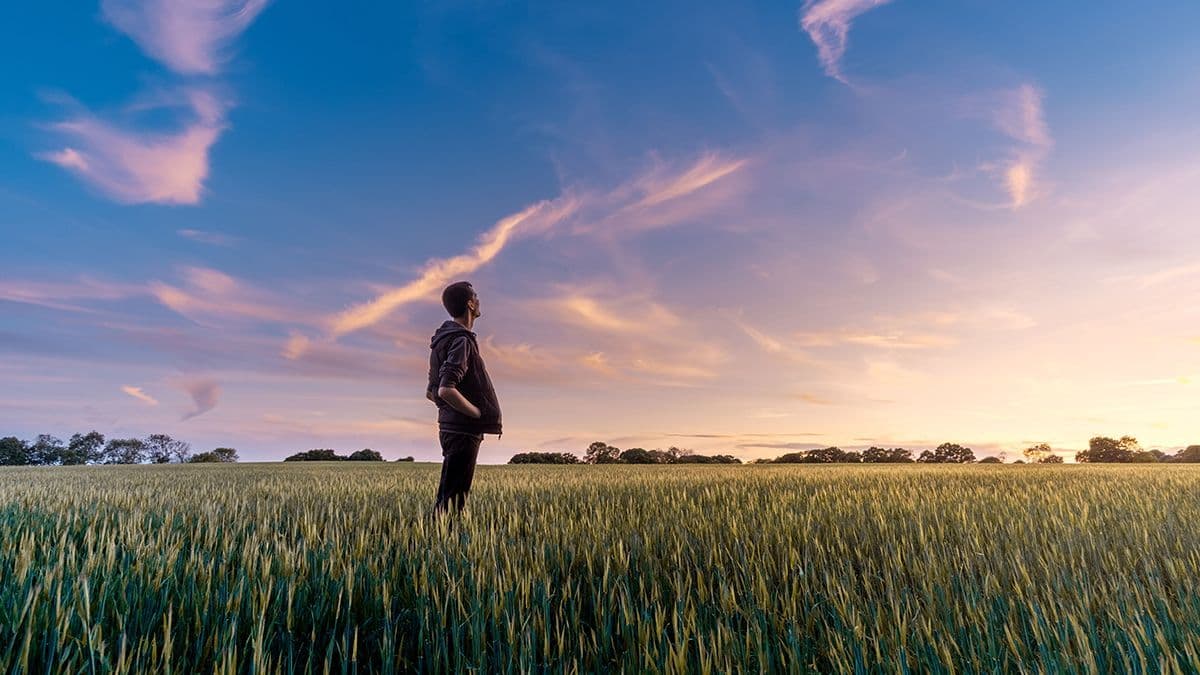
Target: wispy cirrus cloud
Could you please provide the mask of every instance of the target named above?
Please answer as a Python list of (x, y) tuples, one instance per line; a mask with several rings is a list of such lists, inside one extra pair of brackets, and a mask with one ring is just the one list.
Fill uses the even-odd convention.
[(189, 319), (202, 324), (208, 323), (215, 318), (235, 318), (286, 323), (304, 323), (306, 313), (285, 307), (282, 300), (273, 294), (250, 287), (227, 274), (215, 269), (200, 267), (184, 267), (182, 271), (185, 281), (182, 287), (158, 281), (149, 282), (147, 291), (162, 305)]
[(268, 4), (268, 0), (202, 0), (198, 1), (176, 0), (103, 0), (102, 9), (104, 19), (134, 40), (147, 55), (161, 62), (174, 71), (186, 75), (215, 75), (226, 60), (229, 44), (242, 33)]
[[(195, 205), (201, 201), (204, 184), (209, 174), (209, 151), (228, 126), (225, 118), (230, 104), (214, 94), (212, 84), (191, 83), (177, 85), (174, 93), (129, 107), (120, 120), (108, 119), (80, 107), (63, 120), (48, 125), (49, 130), (64, 142), (60, 149), (36, 153), (35, 157), (56, 164), (121, 204), (145, 204)], [(102, 9), (104, 20), (131, 37), (145, 53), (182, 76), (217, 76), (230, 43), (247, 28), (267, 4), (267, 0), (145, 0), (103, 0)], [(132, 113), (154, 112), (160, 118), (164, 110), (175, 118), (174, 129), (167, 131), (133, 118)]]
[(175, 232), (180, 236), (187, 239), (198, 242), (218, 246), (233, 246), (240, 238), (221, 233), (192, 229), (180, 229)]
[(218, 404), (221, 392), (219, 384), (214, 380), (206, 378), (190, 378), (181, 380), (177, 384), (178, 388), (185, 392), (192, 398), (193, 408), (182, 415), (181, 421), (193, 418), (212, 410)]
[(1040, 166), (1053, 146), (1053, 142), (1043, 111), (1043, 91), (1031, 84), (1025, 83), (1011, 90), (1000, 93), (991, 115), (993, 125), (1016, 143), (1009, 159), (995, 167), (989, 167), (1000, 174), (1014, 209), (1023, 207), (1040, 194)]
[(807, 0), (800, 18), (800, 26), (809, 36), (817, 47), (819, 59), (826, 74), (844, 83), (849, 84), (841, 69), (841, 60), (847, 48), (848, 36), (853, 20), (860, 15), (872, 9), (889, 3), (892, 0)]
[(480, 235), (474, 248), (469, 252), (448, 258), (430, 260), (422, 269), (417, 278), (399, 287), (387, 290), (372, 300), (350, 307), (329, 320), (330, 334), (337, 337), (374, 325), (398, 309), (414, 302), (436, 299), (445, 285), (477, 270), (494, 259), (509, 242), (520, 237), (543, 232), (576, 212), (580, 202), (568, 195), (555, 200), (539, 202), (501, 220)]
[(150, 406), (155, 406), (159, 405), (159, 401), (151, 396), (142, 391), (140, 387), (126, 385), (121, 387), (121, 391), (130, 396)]
[[(421, 301), (434, 301), (445, 285), (479, 269), (493, 260), (513, 241), (526, 237), (550, 234), (572, 220), (578, 221), (570, 233), (580, 235), (602, 232), (609, 227), (636, 229), (647, 222), (658, 225), (674, 221), (680, 213), (667, 216), (654, 210), (693, 196), (733, 175), (746, 165), (747, 160), (725, 158), (715, 153), (705, 153), (698, 160), (683, 167), (661, 165), (607, 192), (589, 192), (577, 189), (568, 189), (555, 199), (541, 201), (502, 219), (480, 235), (474, 248), (465, 253), (447, 258), (435, 258), (425, 264), (416, 278), (400, 286), (384, 290), (377, 297), (344, 310), (328, 320), (330, 335), (335, 338), (374, 325), (404, 306)], [(574, 308), (575, 314), (603, 320), (593, 305), (584, 300)], [(650, 219), (639, 220), (638, 213), (651, 213)]]
[(66, 169), (117, 202), (128, 204), (156, 203), (167, 204), (196, 204), (201, 200), (204, 182), (209, 174), (209, 151), (225, 128), (225, 106), (212, 92), (199, 88), (189, 88), (142, 109), (169, 110), (180, 115), (183, 121), (175, 131), (148, 131), (106, 120), (84, 109), (62, 121), (51, 124), (48, 128), (64, 140), (64, 146), (59, 150), (37, 153), (37, 157)]

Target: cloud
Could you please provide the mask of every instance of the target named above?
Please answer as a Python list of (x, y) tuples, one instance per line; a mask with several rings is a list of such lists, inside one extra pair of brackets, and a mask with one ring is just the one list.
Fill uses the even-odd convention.
[(267, 4), (267, 0), (143, 0), (103, 0), (101, 9), (105, 20), (134, 40), (145, 53), (178, 73), (188, 75), (215, 75), (224, 63), (228, 45), (250, 25)]
[(11, 280), (0, 280), (0, 300), (42, 306), (67, 311), (93, 313), (98, 310), (63, 301), (80, 300), (118, 300), (144, 293), (144, 286), (103, 281), (81, 276), (77, 282), (34, 282)]
[(644, 297), (610, 298), (601, 299), (581, 290), (569, 290), (561, 296), (542, 303), (547, 309), (565, 322), (591, 330), (612, 333), (639, 334), (654, 329), (664, 329), (676, 327), (681, 323), (679, 317), (665, 307)]
[(63, 138), (66, 145), (60, 150), (38, 153), (37, 157), (66, 169), (119, 203), (195, 204), (200, 201), (204, 183), (209, 171), (209, 151), (225, 128), (225, 105), (205, 89), (191, 88), (140, 109), (180, 111), (185, 120), (175, 132), (137, 130), (106, 121), (83, 109), (68, 119), (49, 125), (50, 130)]
[(472, 273), (495, 258), (511, 240), (532, 234), (544, 232), (578, 210), (579, 202), (567, 195), (555, 200), (539, 202), (499, 221), (478, 238), (476, 246), (469, 252), (449, 258), (433, 259), (426, 264), (417, 278), (402, 286), (385, 291), (372, 300), (349, 308), (330, 319), (329, 328), (334, 338), (374, 325), (398, 309), (413, 302), (438, 300), (442, 287), (461, 277)]
[[(543, 200), (502, 219), (480, 235), (474, 248), (468, 252), (448, 258), (434, 258), (425, 264), (416, 278), (404, 285), (383, 290), (373, 299), (348, 308), (328, 320), (330, 336), (334, 338), (374, 325), (404, 306), (421, 301), (436, 301), (445, 285), (477, 270), (492, 261), (513, 241), (527, 237), (549, 234), (565, 222), (579, 218), (588, 221), (573, 228), (572, 234), (596, 233), (601, 225), (627, 229), (664, 224), (695, 212), (698, 205), (707, 206), (706, 202), (689, 203), (685, 212), (659, 209), (680, 202), (691, 202), (685, 199), (739, 171), (748, 160), (728, 160), (715, 153), (706, 153), (684, 168), (660, 165), (606, 193), (569, 189), (553, 200)], [(586, 300), (575, 308), (575, 313), (586, 315), (594, 309)]]
[(1054, 144), (1045, 121), (1042, 104), (1043, 92), (1027, 82), (1012, 90), (1000, 94), (992, 116), (992, 123), (997, 129), (1017, 143), (1009, 160), (991, 169), (1001, 174), (1004, 185), (1010, 196), (1012, 209), (1025, 206), (1040, 193), (1039, 176), (1040, 165)]
[(180, 236), (198, 242), (219, 246), (232, 246), (239, 238), (224, 234), (192, 229), (179, 229), (176, 233)]
[(149, 293), (163, 305), (198, 323), (205, 324), (210, 317), (232, 317), (263, 321), (292, 322), (303, 322), (306, 315), (302, 312), (282, 308), (278, 300), (261, 291), (246, 287), (231, 276), (214, 269), (198, 267), (184, 267), (183, 271), (186, 281), (184, 288), (157, 281), (148, 284)]
[(848, 34), (853, 20), (858, 16), (876, 7), (887, 4), (892, 0), (807, 0), (800, 21), (802, 29), (810, 36), (818, 50), (818, 57), (826, 74), (844, 83), (848, 83), (841, 70), (840, 62), (847, 48)]
[(189, 419), (210, 411), (217, 405), (221, 391), (220, 386), (212, 379), (187, 379), (178, 383), (178, 387), (190, 395), (194, 405), (193, 409), (182, 416), (181, 421)]
[(138, 387), (130, 386), (126, 385), (121, 387), (121, 391), (132, 397), (137, 399), (151, 406), (156, 406), (160, 403), (156, 399), (146, 394)]

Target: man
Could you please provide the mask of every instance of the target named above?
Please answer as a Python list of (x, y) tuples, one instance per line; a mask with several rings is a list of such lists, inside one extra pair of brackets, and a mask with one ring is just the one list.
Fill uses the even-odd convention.
[(443, 305), (452, 318), (441, 325), (432, 337), (427, 397), (437, 405), (440, 443), (444, 460), (435, 506), (435, 514), (445, 512), (452, 502), (461, 513), (471, 485), (479, 449), (484, 433), (501, 435), (501, 413), (495, 392), (479, 351), (475, 333), (471, 331), (475, 320), (481, 317), (479, 298), (469, 282), (461, 281), (445, 287), (442, 296)]

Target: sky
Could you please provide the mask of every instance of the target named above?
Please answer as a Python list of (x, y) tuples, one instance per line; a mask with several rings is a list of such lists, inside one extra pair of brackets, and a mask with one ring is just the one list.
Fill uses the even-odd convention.
[(1171, 450), (1200, 440), (1200, 227), (1200, 49), (1200, 3), (848, 0), (753, 3), (327, 3), (256, 0), (45, 1), (0, 8), (0, 209), (0, 436), (69, 435), (94, 429), (112, 438), (167, 433), (202, 450), (231, 445), (244, 460), (271, 461), (309, 448), (376, 449), (386, 456), (439, 462), (434, 406), (424, 398), (431, 334), (446, 318), (439, 292), (448, 283), (469, 279), (479, 291), (483, 315), (474, 326), (503, 410), (505, 433), (482, 443), (480, 463), (502, 463), (518, 451), (584, 451), (590, 442), (732, 454), (747, 461), (816, 446), (928, 448), (950, 441), (1013, 460), (1043, 441), (1070, 459), (1094, 436), (1136, 436), (1144, 447)]

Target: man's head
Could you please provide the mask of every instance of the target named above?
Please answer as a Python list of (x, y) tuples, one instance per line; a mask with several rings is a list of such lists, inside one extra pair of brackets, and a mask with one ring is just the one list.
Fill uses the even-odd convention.
[(472, 319), (481, 317), (479, 298), (471, 284), (466, 281), (460, 281), (447, 286), (444, 290), (442, 296), (443, 306), (453, 319), (461, 319), (469, 317)]

